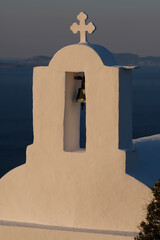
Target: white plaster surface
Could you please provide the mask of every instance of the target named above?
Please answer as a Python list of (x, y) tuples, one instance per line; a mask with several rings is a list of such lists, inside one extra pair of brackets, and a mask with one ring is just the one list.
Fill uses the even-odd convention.
[[(124, 128), (123, 123), (119, 124), (120, 79), (123, 79), (123, 73), (127, 77), (125, 71), (114, 66), (110, 66), (113, 62), (113, 58), (107, 55), (109, 66), (103, 64), (104, 60), (91, 45), (83, 44), (75, 44), (64, 48), (55, 54), (48, 67), (37, 67), (34, 69), (33, 82), (33, 115), (34, 137), (34, 144), (27, 148), (27, 160), (26, 164), (11, 171), (0, 180), (0, 219), (4, 220), (33, 223), (56, 226), (117, 231), (138, 232), (137, 227), (145, 214), (145, 207), (152, 197), (150, 189), (140, 182), (125, 173), (126, 152), (119, 149), (119, 126)], [(87, 136), (85, 152), (68, 152), (64, 151), (64, 121), (66, 72), (84, 72), (86, 79), (86, 134)], [(131, 134), (125, 133), (124, 149), (131, 148)], [(127, 109), (125, 113), (128, 120), (125, 121), (126, 127), (128, 121), (130, 130), (130, 109), (124, 105)], [(126, 85), (122, 84), (123, 94), (127, 93)], [(128, 76), (129, 85), (127, 85), (130, 91), (131, 78)], [(112, 239), (123, 239), (121, 236)], [(121, 109), (123, 114), (125, 109)], [(130, 97), (128, 100), (130, 105)]]
[(134, 167), (129, 166), (129, 163), (127, 167), (127, 172), (131, 175), (143, 182), (152, 188), (155, 183), (160, 177), (160, 133), (156, 135), (135, 139), (133, 141), (133, 146), (135, 150), (137, 156), (137, 160)]

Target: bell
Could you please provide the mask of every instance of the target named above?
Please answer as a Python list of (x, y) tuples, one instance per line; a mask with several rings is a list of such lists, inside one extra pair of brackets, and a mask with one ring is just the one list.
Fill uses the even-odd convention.
[[(81, 88), (78, 89), (78, 93), (76, 99), (73, 101), (80, 103), (81, 103), (82, 109), (83, 111), (84, 103), (86, 102), (85, 89), (85, 81), (84, 77), (82, 77), (78, 79), (81, 79), (82, 79)], [(79, 77), (76, 78), (77, 80), (78, 78)]]
[(75, 101), (75, 102), (84, 103), (86, 102), (85, 91), (85, 89), (83, 88), (79, 88), (78, 91), (77, 97)]

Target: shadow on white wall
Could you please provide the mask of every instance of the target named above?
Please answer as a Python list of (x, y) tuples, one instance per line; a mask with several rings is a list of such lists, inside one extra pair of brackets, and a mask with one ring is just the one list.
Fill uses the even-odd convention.
[(160, 134), (147, 137), (146, 137), (133, 140), (133, 146), (135, 149), (134, 153), (137, 157), (136, 162), (132, 163), (132, 158), (128, 158), (126, 162), (126, 172), (131, 176), (132, 176), (149, 187), (153, 187), (154, 183), (160, 178)]

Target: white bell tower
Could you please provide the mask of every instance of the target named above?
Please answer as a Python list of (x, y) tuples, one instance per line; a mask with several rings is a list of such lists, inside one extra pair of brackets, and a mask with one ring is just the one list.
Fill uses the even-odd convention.
[[(96, 27), (91, 23), (85, 26), (86, 14), (80, 13), (77, 18), (81, 22), (78, 26), (75, 22), (70, 29), (75, 33), (80, 31), (80, 43), (64, 47), (55, 54), (47, 67), (34, 67), (33, 82), (33, 112), (34, 144), (28, 147), (26, 164), (13, 170), (2, 178), (0, 186), (0, 219), (10, 221), (10, 226), (21, 223), (21, 227), (30, 226), (34, 228), (43, 228), (46, 232), (45, 239), (51, 239), (48, 237), (53, 235), (53, 239), (101, 239), (112, 240), (133, 239), (138, 231), (137, 227), (144, 214), (144, 206), (150, 198), (150, 189), (125, 173), (126, 153), (132, 151), (132, 137), (131, 76), (133, 67), (117, 66), (112, 54), (104, 47), (86, 42), (86, 31), (92, 33)], [(74, 101), (78, 89), (82, 85), (74, 77), (82, 73), (85, 77), (86, 113), (85, 125), (86, 145), (85, 149), (80, 147), (80, 104)]]

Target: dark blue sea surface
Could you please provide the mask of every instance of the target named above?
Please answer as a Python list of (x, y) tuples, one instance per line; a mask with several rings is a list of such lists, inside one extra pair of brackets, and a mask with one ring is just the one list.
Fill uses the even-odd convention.
[(32, 118), (32, 75), (33, 69), (28, 67), (18, 67), (14, 68), (0, 68), (0, 178), (7, 172), (11, 169), (26, 162), (26, 146), (32, 143), (33, 139)]
[(137, 138), (145, 136), (149, 136), (151, 135), (160, 133), (160, 67), (155, 67), (151, 66), (153, 67), (142, 67), (133, 71), (133, 89), (132, 93), (133, 105), (132, 111), (133, 127), (133, 138)]
[[(13, 168), (26, 162), (26, 147), (33, 142), (32, 112), (32, 77), (33, 69), (30, 67), (17, 67), (15, 68), (0, 68), (0, 112), (1, 110), (0, 119), (0, 177)], [(133, 138), (136, 138), (160, 133), (160, 67), (142, 67), (133, 71)]]

